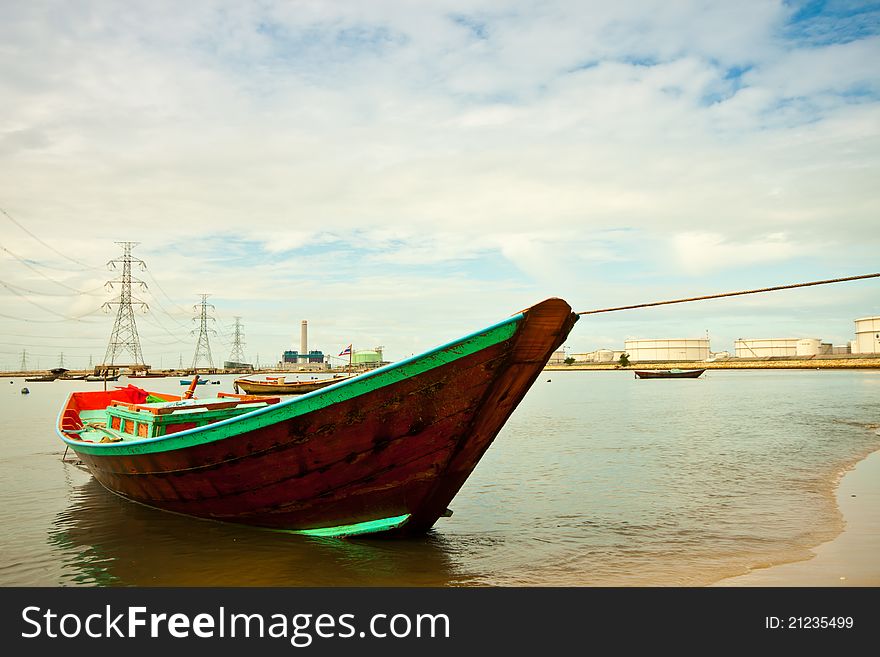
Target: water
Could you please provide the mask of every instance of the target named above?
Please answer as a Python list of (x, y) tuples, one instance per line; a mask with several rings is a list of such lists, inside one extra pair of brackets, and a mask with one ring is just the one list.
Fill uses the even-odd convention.
[[(52, 428), (59, 408), (69, 391), (102, 385), (82, 382), (23, 383), (0, 378), (0, 415), (2, 419), (0, 585), (244, 586), (651, 585), (704, 585), (757, 566), (806, 558), (809, 547), (834, 537), (843, 525), (832, 494), (840, 473), (880, 445), (875, 429), (880, 421), (880, 371), (709, 371), (699, 380), (635, 380), (630, 372), (568, 372), (544, 372), (451, 505), (455, 516), (440, 520), (427, 537), (407, 540), (314, 539), (187, 518), (136, 505), (107, 492), (86, 473), (61, 461), (63, 446)], [(177, 378), (147, 380), (146, 388), (179, 393)], [(233, 376), (220, 376), (223, 385), (200, 386), (197, 396), (231, 390)], [(19, 394), (25, 384), (32, 394)]]

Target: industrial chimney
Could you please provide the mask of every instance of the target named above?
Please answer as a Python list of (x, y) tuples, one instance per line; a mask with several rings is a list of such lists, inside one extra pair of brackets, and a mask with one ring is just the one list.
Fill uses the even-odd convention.
[(301, 325), (301, 333), (300, 356), (300, 363), (309, 363), (308, 354), (308, 339), (307, 335), (308, 331), (307, 324), (307, 320), (302, 320)]

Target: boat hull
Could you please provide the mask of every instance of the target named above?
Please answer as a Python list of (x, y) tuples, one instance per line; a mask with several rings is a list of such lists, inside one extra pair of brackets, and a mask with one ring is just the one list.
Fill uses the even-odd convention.
[(655, 379), (686, 378), (699, 378), (705, 371), (705, 369), (699, 369), (697, 370), (682, 370), (678, 371), (668, 370), (643, 370), (645, 371), (635, 370), (636, 377), (642, 379)]
[(313, 381), (306, 381), (286, 383), (255, 381), (244, 379), (238, 379), (234, 381), (234, 385), (245, 393), (252, 395), (296, 395), (310, 393), (340, 382), (341, 378), (333, 379), (332, 378)]
[[(228, 421), (158, 439), (108, 445), (82, 444), (58, 431), (103, 486), (125, 497), (166, 510), (200, 517), (278, 529), (319, 531), (360, 525), (404, 535), (425, 532), (440, 517), (551, 356), (567, 336), (577, 317), (563, 300), (550, 299), (504, 322), (428, 353)], [(390, 525), (380, 523), (384, 519), (399, 519)]]

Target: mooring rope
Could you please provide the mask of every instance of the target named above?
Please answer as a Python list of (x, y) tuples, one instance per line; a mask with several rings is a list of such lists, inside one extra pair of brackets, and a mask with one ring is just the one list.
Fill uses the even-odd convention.
[(646, 303), (578, 312), (577, 315), (586, 315), (641, 308), (654, 306), (674, 304), (735, 296), (754, 294), (796, 288), (843, 282), (864, 279), (880, 277), (880, 272), (862, 275), (793, 284), (741, 291), (731, 292), (687, 298)]

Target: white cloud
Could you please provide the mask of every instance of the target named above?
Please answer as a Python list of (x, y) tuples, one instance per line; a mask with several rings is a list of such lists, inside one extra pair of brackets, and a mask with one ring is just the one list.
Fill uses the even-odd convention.
[(787, 261), (796, 256), (803, 256), (817, 249), (817, 245), (798, 244), (782, 233), (776, 233), (749, 239), (729, 240), (723, 235), (715, 233), (687, 232), (673, 236), (671, 246), (678, 265), (685, 273), (696, 275), (703, 275), (710, 272), (728, 269), (743, 269), (759, 264)]
[[(441, 306), (450, 302), (447, 283), (454, 272), (456, 292), (524, 306), (531, 296), (626, 294), (620, 279), (726, 275), (745, 264), (773, 279), (782, 265), (847, 270), (869, 263), (875, 246), (880, 145), (875, 36), (817, 46), (785, 39), (784, 23), (794, 10), (783, 2), (711, 3), (462, 2), (383, 2), (227, 4), (206, 3), (53, 6), (22, 3), (6, 8), (0, 30), (0, 88), (5, 103), (0, 118), (0, 204), (45, 239), (99, 265), (116, 254), (113, 239), (141, 240), (153, 272), (178, 303), (189, 306), (198, 290), (211, 291), (259, 316), (277, 312), (270, 299), (309, 299), (311, 317), (334, 314), (341, 294), (374, 299), (403, 342), (440, 324)], [(45, 259), (40, 246), (11, 226), (1, 244), (27, 257)], [(0, 278), (22, 285), (32, 274), (4, 255)], [(417, 293), (430, 300), (417, 325), (402, 320)], [(503, 262), (510, 281), (489, 274)], [(607, 231), (620, 228), (632, 232), (609, 239)]]

